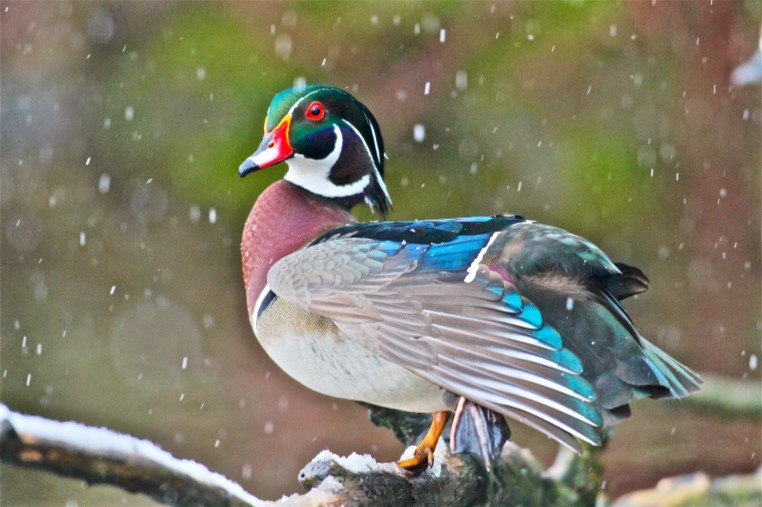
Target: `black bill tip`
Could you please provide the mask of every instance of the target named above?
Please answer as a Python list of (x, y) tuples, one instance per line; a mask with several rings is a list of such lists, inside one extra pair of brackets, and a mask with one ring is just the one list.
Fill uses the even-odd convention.
[(247, 158), (239, 167), (239, 176), (243, 178), (248, 174), (257, 170), (261, 167), (249, 158)]

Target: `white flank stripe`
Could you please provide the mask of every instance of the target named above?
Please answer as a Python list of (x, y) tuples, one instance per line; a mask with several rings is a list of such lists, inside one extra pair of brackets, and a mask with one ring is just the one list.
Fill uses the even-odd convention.
[(258, 338), (258, 333), (256, 323), (260, 307), (262, 304), (265, 297), (270, 290), (269, 284), (266, 284), (264, 288), (259, 295), (255, 304), (255, 306), (250, 317), (251, 324), (255, 333)]
[(470, 283), (474, 280), (483, 257), (495, 239), (499, 232), (494, 232), (490, 237), (485, 247), (481, 249), (477, 256), (468, 268), (466, 277), (464, 279), (464, 283)]

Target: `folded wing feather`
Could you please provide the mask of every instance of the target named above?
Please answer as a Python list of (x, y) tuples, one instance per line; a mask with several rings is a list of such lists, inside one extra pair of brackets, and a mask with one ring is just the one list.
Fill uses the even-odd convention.
[(463, 282), (466, 270), (489, 239), (489, 234), (481, 234), (439, 245), (409, 244), (354, 237), (327, 240), (286, 256), (273, 266), (268, 274), (268, 283), (276, 294), (311, 312), (330, 318), (346, 334), (360, 341), (392, 361), (451, 392), (531, 426), (574, 450), (580, 449), (577, 439), (599, 445), (600, 410), (591, 385), (579, 375), (582, 371), (578, 357), (563, 347), (557, 332), (543, 322), (536, 307), (518, 295), (515, 287), (490, 271), (486, 265), (479, 265), (472, 283)]

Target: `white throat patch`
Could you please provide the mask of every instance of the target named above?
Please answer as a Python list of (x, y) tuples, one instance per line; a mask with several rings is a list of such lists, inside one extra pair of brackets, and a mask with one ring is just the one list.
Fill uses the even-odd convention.
[(343, 137), (338, 126), (334, 124), (334, 132), (337, 138), (333, 151), (322, 159), (310, 159), (296, 153), (293, 158), (285, 160), (289, 168), (284, 179), (315, 194), (329, 198), (346, 197), (361, 194), (370, 183), (370, 177), (368, 173), (355, 182), (344, 185), (336, 185), (329, 180), (330, 171), (340, 156), (343, 145)]

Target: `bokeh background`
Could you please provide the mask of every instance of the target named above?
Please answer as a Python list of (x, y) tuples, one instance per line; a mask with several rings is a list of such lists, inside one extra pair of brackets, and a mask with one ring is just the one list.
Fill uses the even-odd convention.
[[(395, 460), (403, 449), (388, 431), (374, 427), (359, 404), (318, 396), (285, 377), (260, 349), (247, 321), (239, 257), (240, 231), (258, 192), (285, 172), (280, 166), (240, 181), (236, 167), (259, 144), (265, 111), (274, 93), (300, 82), (324, 82), (347, 88), (370, 107), (382, 126), (388, 156), (387, 183), (394, 200), (392, 220), (512, 212), (567, 228), (596, 242), (616, 260), (640, 266), (652, 280), (651, 291), (626, 304), (643, 334), (700, 372), (760, 385), (760, 153), (762, 114), (759, 86), (736, 88), (729, 83), (730, 71), (756, 50), (762, 9), (758, 1), (606, 2), (576, 0), (537, 2), (1, 2), (2, 214), (1, 401), (18, 411), (105, 426), (152, 440), (179, 457), (197, 460), (267, 499), (298, 491), (297, 471), (320, 450), (369, 453), (382, 460)], [(662, 476), (700, 470), (719, 475), (756, 470), (762, 453), (760, 419), (699, 410), (687, 403), (640, 402), (631, 420), (619, 427), (604, 457), (607, 491), (611, 496), (653, 485)], [(146, 498), (3, 465), (0, 483), (3, 505), (56, 505), (151, 504)], [(557, 450), (548, 440), (514, 423), (515, 440), (548, 461)]]

